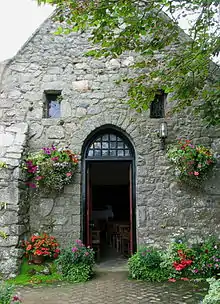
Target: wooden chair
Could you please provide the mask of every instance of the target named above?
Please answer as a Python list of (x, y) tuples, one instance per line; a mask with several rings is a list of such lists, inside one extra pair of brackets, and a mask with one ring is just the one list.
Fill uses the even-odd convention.
[(92, 233), (92, 248), (94, 249), (96, 256), (97, 261), (101, 260), (100, 259), (100, 251), (101, 241), (100, 232), (102, 231), (98, 230), (93, 230)]
[(119, 241), (118, 248), (120, 252), (124, 255), (129, 255), (130, 247), (130, 225), (124, 224), (118, 226), (119, 234)]

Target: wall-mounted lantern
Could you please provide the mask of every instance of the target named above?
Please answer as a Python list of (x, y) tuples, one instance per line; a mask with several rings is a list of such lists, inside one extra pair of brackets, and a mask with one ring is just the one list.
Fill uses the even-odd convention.
[(165, 139), (167, 138), (168, 134), (167, 124), (166, 122), (162, 122), (160, 125), (159, 136), (161, 140), (161, 149), (164, 150), (165, 150)]

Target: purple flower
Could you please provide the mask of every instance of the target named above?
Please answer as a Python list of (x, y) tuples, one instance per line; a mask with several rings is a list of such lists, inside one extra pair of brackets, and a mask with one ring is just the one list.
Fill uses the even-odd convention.
[(194, 273), (198, 273), (198, 269), (194, 269), (193, 271)]
[(78, 251), (78, 248), (77, 247), (73, 247), (72, 249), (72, 253), (73, 251), (74, 253)]

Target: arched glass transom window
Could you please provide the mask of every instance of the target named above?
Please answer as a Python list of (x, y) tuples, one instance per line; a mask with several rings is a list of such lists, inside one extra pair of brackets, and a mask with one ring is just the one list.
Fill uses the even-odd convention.
[(115, 157), (131, 157), (132, 155), (130, 148), (128, 146), (122, 138), (114, 134), (110, 133), (109, 134), (105, 134), (100, 136), (95, 139), (89, 147), (86, 154), (87, 154), (86, 157), (91, 158), (110, 157), (108, 158)]

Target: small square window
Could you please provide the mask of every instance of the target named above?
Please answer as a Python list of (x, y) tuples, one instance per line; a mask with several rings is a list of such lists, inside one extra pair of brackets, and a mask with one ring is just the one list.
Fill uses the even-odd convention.
[(53, 93), (46, 92), (45, 94), (46, 98), (45, 113), (45, 117), (48, 118), (57, 118), (61, 117), (61, 103), (60, 105), (61, 97), (61, 93), (60, 91), (58, 92), (51, 92)]
[(165, 114), (165, 103), (166, 95), (162, 90), (161, 93), (156, 95), (155, 94), (155, 98), (152, 102), (150, 106), (150, 118), (163, 118)]

